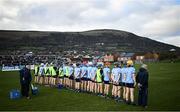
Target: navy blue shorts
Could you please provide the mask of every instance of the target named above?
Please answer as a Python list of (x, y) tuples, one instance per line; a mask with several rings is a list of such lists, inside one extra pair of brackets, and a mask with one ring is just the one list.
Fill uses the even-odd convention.
[(119, 86), (119, 84), (115, 83), (112, 84), (115, 86)]
[(85, 81), (87, 79), (84, 77), (82, 77), (81, 80)]
[(88, 81), (88, 78), (85, 78), (85, 81)]
[(63, 76), (59, 76), (60, 80), (61, 79), (65, 78)]
[(130, 88), (134, 88), (134, 83), (126, 83), (126, 87)]
[(76, 82), (81, 82), (81, 80), (79, 79), (75, 79)]
[(51, 77), (56, 78), (57, 78), (57, 75)]
[(73, 80), (75, 78), (71, 75), (69, 78), (69, 79)]
[(124, 82), (122, 82), (122, 86), (126, 86), (126, 83)]
[(119, 86), (123, 86), (123, 83), (121, 82), (119, 82)]
[(109, 84), (109, 81), (104, 81), (104, 84)]
[(69, 76), (64, 76), (65, 78), (69, 78)]
[(95, 83), (94, 79), (93, 81), (92, 79), (91, 82)]

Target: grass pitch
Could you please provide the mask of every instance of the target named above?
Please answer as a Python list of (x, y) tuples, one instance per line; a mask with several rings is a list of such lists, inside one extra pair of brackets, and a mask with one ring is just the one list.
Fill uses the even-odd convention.
[[(56, 89), (58, 88), (53, 88), (41, 86), (37, 86), (39, 87), (39, 94), (35, 96), (30, 96), (33, 98), (29, 100), (22, 98), (17, 100), (13, 100), (9, 99), (9, 91), (12, 89), (18, 89), (20, 88), (19, 81), (19, 73), (17, 72), (0, 72), (0, 110), (7, 110), (5, 111), (12, 110), (17, 110), (15, 111), (24, 110), (33, 111), (37, 110), (41, 111), (42, 110), (64, 110), (75, 111), (73, 110), (80, 111), (108, 111), (113, 110), (111, 111), (134, 110), (144, 110), (142, 107), (136, 106), (127, 105), (123, 103), (118, 103), (111, 99), (105, 99), (91, 94), (83, 93), (76, 93), (72, 91), (63, 89), (61, 90)], [(148, 108), (145, 110), (180, 110), (180, 74), (180, 63), (154, 63), (152, 64), (148, 64), (149, 74), (149, 85)], [(136, 88), (135, 94), (136, 93), (135, 98), (137, 101), (137, 94), (138, 92)], [(139, 67), (139, 65), (136, 66), (136, 71), (138, 71)]]

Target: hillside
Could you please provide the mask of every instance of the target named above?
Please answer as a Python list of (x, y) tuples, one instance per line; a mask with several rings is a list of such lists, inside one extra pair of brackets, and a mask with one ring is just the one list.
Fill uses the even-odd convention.
[(1, 51), (12, 50), (21, 50), (25, 49), (32, 50), (51, 50), (55, 51), (64, 50), (92, 50), (111, 51), (115, 51), (122, 52), (120, 51), (133, 52), (149, 52), (147, 51), (164, 52), (168, 51), (171, 49), (176, 49), (177, 52), (180, 52), (180, 48), (175, 46), (166, 44), (144, 37), (138, 36), (132, 33), (127, 32), (118, 30), (103, 29), (101, 30), (95, 30), (80, 32), (54, 32), (26, 31), (16, 31), (0, 30), (0, 47)]

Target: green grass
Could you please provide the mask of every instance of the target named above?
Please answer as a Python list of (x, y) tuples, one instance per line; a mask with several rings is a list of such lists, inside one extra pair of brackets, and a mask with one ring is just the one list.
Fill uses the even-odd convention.
[[(113, 100), (109, 99), (108, 100), (94, 95), (83, 93), (75, 93), (75, 92), (63, 89), (64, 90), (58, 90), (57, 88), (53, 88), (41, 86), (38, 86), (40, 90), (39, 94), (35, 96), (32, 96), (32, 99), (30, 100), (23, 98), (16, 100), (10, 100), (9, 97), (9, 91), (12, 89), (16, 88), (20, 88), (18, 72), (0, 72), (0, 110), (30, 110), (28, 111), (35, 110), (71, 110), (71, 111), (75, 110), (79, 111), (80, 110), (85, 111), (83, 110), (92, 111), (90, 110), (99, 111), (108, 111), (112, 110), (116, 111), (125, 110), (144, 110), (142, 107), (136, 106), (127, 105), (122, 103), (118, 103)], [(149, 83), (149, 95), (148, 108), (145, 110), (180, 110), (180, 74), (180, 63), (155, 63), (153, 64), (148, 64), (149, 72), (150, 76)], [(136, 98), (134, 99), (137, 99), (137, 89), (136, 92)], [(136, 68), (138, 69), (139, 67), (137, 64)]]

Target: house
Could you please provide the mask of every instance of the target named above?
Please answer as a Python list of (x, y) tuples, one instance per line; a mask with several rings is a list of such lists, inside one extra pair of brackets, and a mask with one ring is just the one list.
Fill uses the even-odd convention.
[(149, 52), (145, 54), (144, 57), (144, 61), (147, 62), (155, 62), (159, 60), (159, 55), (157, 53), (153, 53)]
[(145, 58), (145, 56), (143, 55), (137, 55), (136, 58), (135, 63), (139, 63), (140, 64), (141, 62), (142, 64)]
[(134, 60), (135, 53), (121, 53), (117, 60), (122, 62), (126, 62), (128, 60)]

